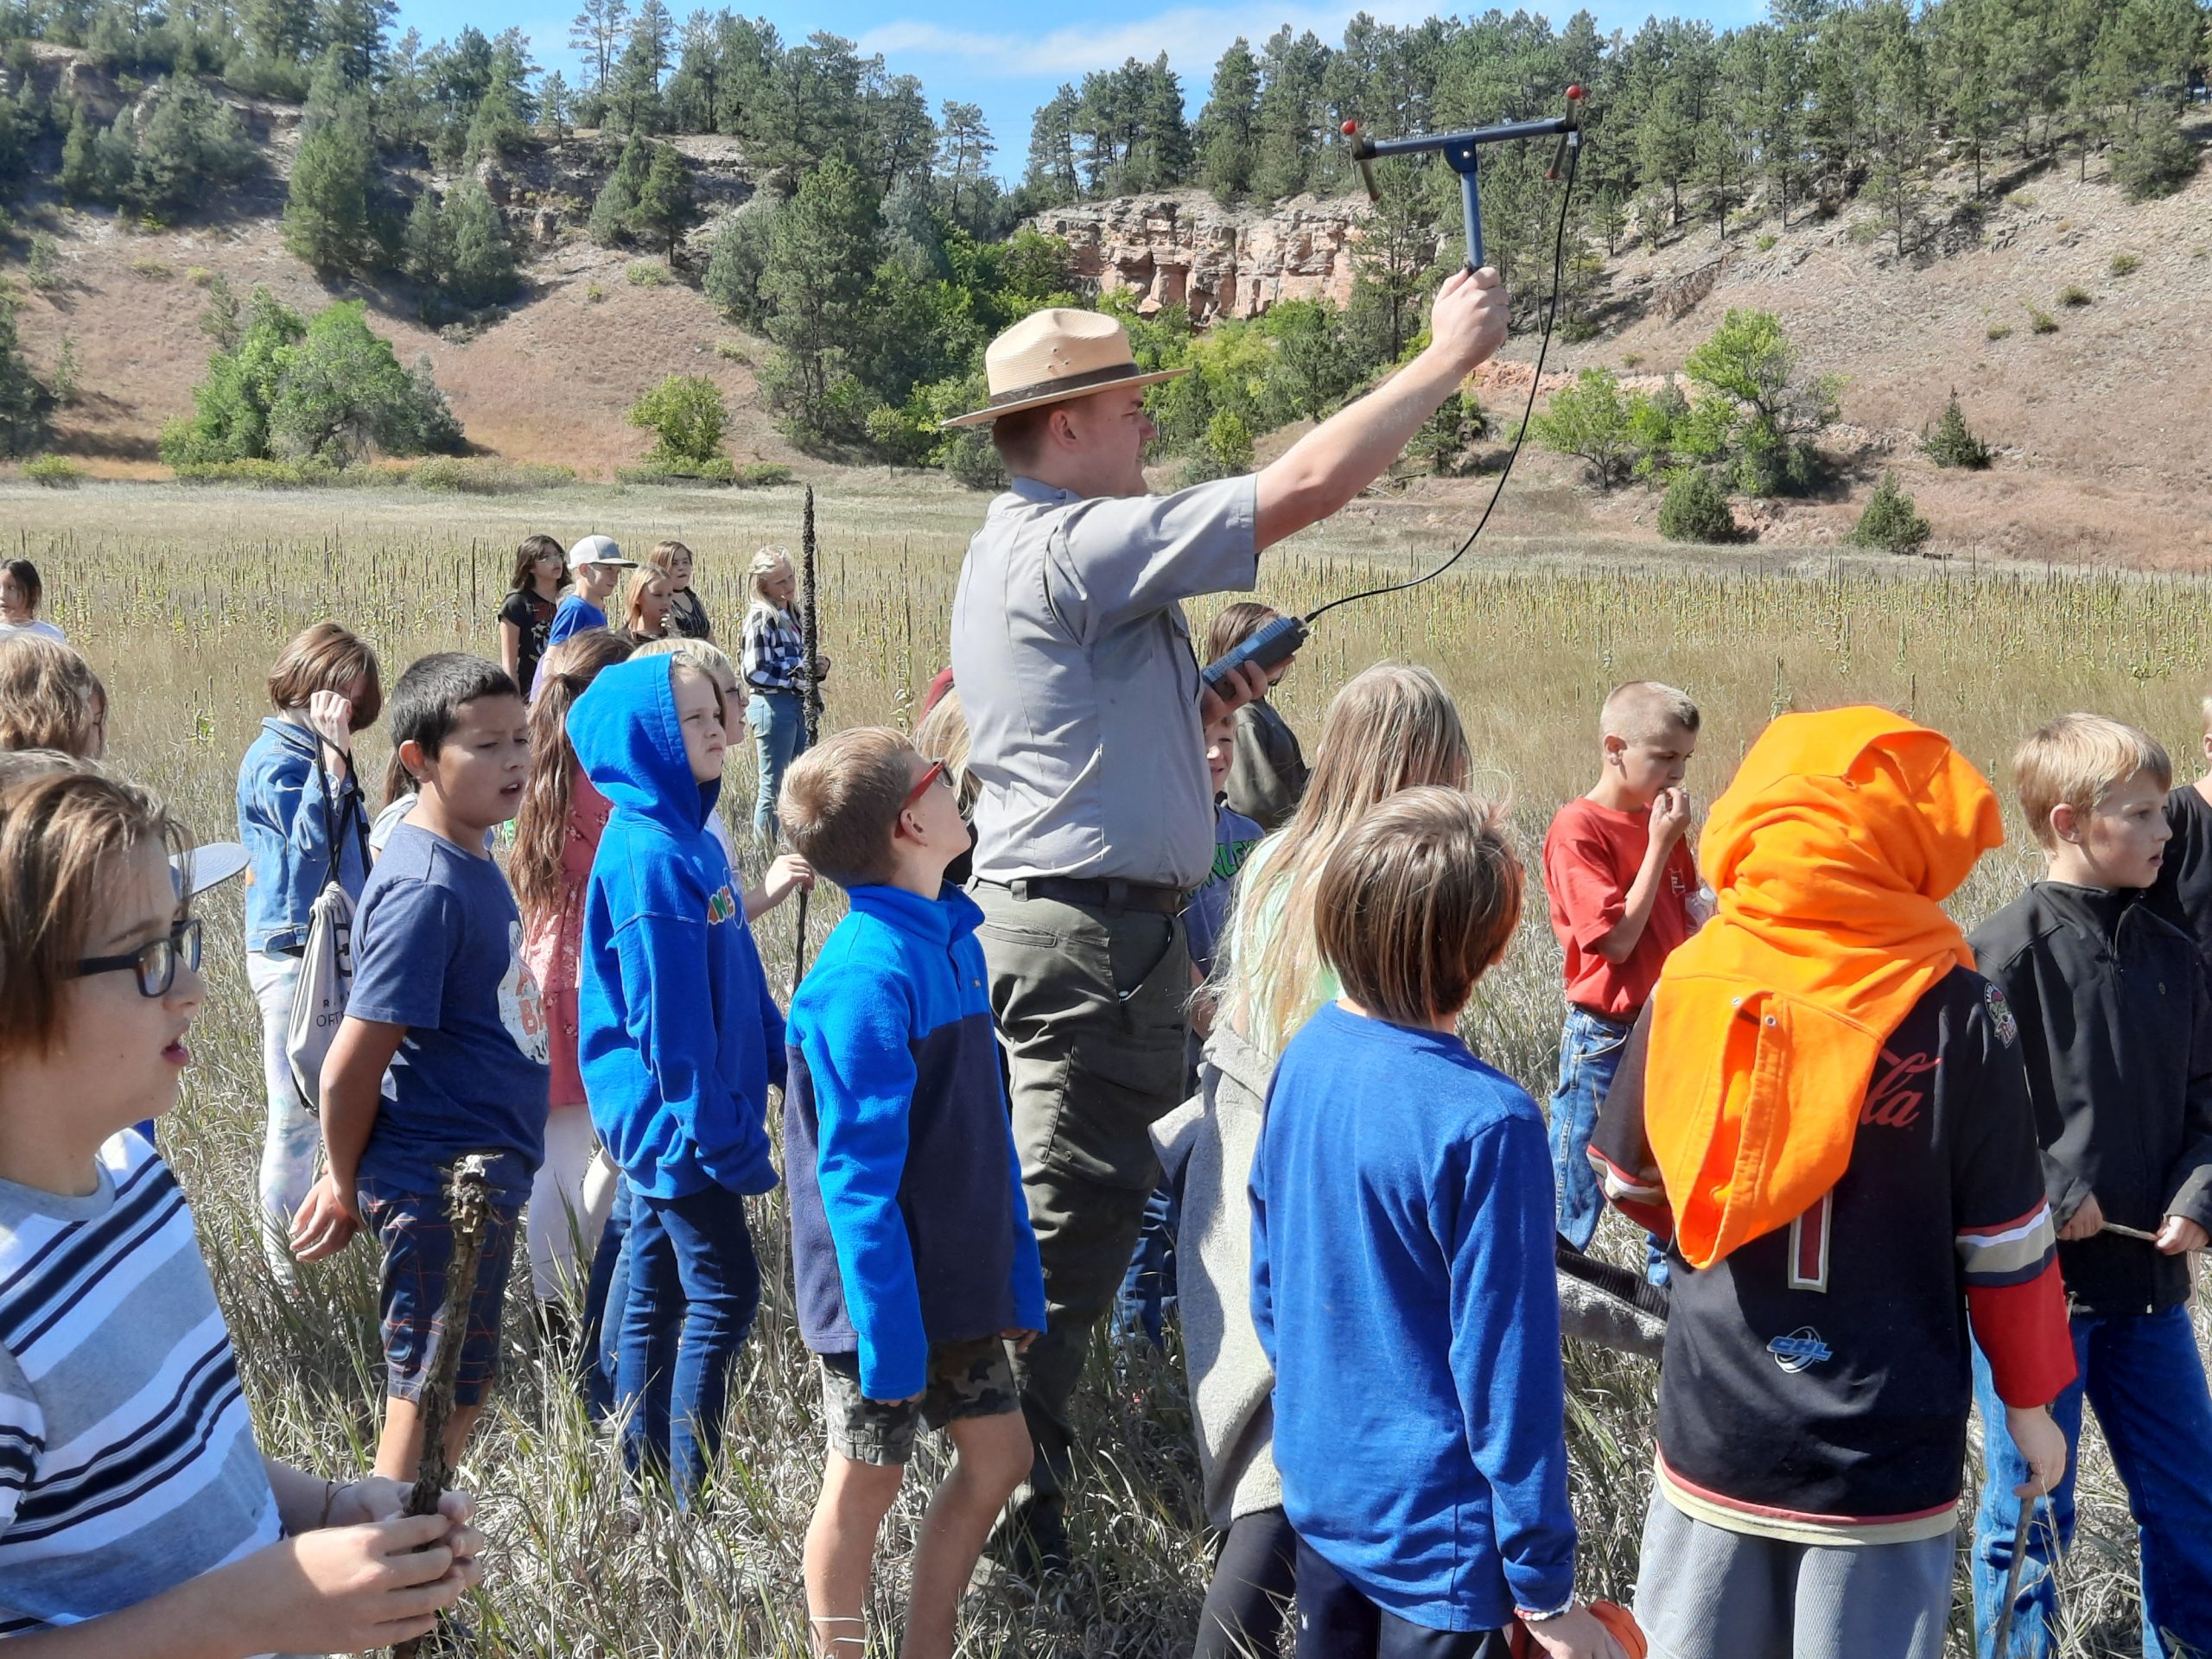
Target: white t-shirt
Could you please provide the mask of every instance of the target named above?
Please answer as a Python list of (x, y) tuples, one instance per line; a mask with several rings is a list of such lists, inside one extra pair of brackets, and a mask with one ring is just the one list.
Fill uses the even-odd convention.
[(17, 634), (28, 634), (50, 639), (59, 643), (66, 643), (66, 635), (60, 626), (44, 620), (34, 618), (29, 623), (17, 625), (0, 620), (0, 639)]

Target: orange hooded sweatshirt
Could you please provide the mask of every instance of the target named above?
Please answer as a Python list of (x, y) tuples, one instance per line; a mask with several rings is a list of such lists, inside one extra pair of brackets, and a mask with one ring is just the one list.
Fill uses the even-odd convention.
[(1942, 735), (1880, 708), (1857, 707), (1778, 717), (1757, 741), (1711, 813), (1701, 837), (1701, 868), (1719, 898), (1716, 918), (1669, 957), (1653, 999), (1646, 1089), (1647, 1134), (1677, 1220), (1677, 1246), (1693, 1267), (1707, 1268), (1738, 1245), (1791, 1221), (1833, 1187), (1848, 1166), (1858, 1117), (1882, 1045), (1923, 995), (1973, 953), (1941, 904), (2002, 836), (1998, 803), (1987, 782)]

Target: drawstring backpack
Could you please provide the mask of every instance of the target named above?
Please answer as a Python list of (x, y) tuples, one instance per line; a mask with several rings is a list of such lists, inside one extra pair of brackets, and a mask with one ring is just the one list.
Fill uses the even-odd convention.
[(285, 1052), (300, 1109), (312, 1115), (319, 1113), (321, 1071), (346, 1011), (352, 976), (351, 933), (356, 906), (341, 882), (342, 836), (359, 833), (359, 790), (348, 800), (342, 821), (334, 805), (323, 755), (323, 738), (315, 734), (316, 777), (323, 804), (329, 849), (324, 881), (311, 906), (308, 930), (285, 1037)]

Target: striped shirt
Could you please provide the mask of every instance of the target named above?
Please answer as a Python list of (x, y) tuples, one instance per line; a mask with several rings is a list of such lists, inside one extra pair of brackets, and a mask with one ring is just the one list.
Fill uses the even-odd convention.
[(189, 1208), (168, 1167), (137, 1133), (122, 1132), (100, 1150), (96, 1191), (76, 1198), (0, 1181), (0, 1638), (77, 1623), (137, 1604), (280, 1540), (276, 1499), (254, 1437), (228, 1334), (199, 1250)]
[(746, 683), (755, 691), (795, 692), (804, 690), (805, 658), (804, 639), (798, 621), (793, 613), (756, 601), (747, 613), (744, 626), (741, 670)]

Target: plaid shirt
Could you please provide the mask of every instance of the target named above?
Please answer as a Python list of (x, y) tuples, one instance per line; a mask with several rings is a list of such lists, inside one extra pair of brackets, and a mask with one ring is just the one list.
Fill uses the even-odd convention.
[(745, 683), (758, 691), (795, 692), (804, 689), (805, 664), (803, 636), (797, 619), (789, 612), (756, 602), (748, 611), (745, 620), (741, 661)]

